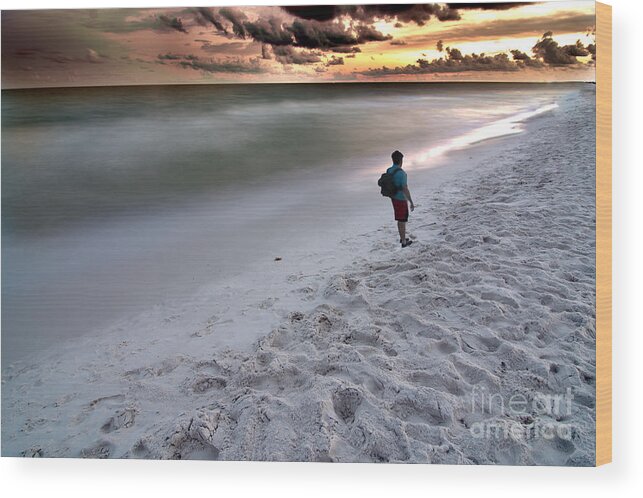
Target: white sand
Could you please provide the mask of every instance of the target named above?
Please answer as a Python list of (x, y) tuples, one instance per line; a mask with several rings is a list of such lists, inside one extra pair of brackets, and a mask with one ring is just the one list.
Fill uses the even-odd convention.
[[(408, 226), (417, 243), (403, 251), (396, 242), (395, 225), (380, 218), (391, 210), (383, 198), (378, 229), (347, 236), (333, 249), (295, 250), (253, 274), (202, 290), (191, 303), (175, 308), (165, 304), (105, 331), (69, 342), (43, 356), (3, 368), (2, 455), (263, 460), (593, 465), (594, 456), (595, 384), (594, 145), (593, 92), (583, 90), (560, 101), (560, 108), (529, 121), (527, 133), (468, 148), (448, 156), (448, 168), (410, 175), (418, 207)], [(428, 174), (445, 182), (421, 182)], [(550, 400), (561, 402), (552, 410), (545, 406)]]

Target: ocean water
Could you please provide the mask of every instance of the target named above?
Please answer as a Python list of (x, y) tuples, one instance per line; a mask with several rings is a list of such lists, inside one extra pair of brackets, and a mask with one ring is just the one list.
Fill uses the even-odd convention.
[(280, 249), (330, 233), (348, 217), (358, 220), (382, 200), (375, 182), (396, 148), (405, 152), (407, 169), (429, 168), (453, 148), (520, 131), (523, 119), (554, 109), (558, 98), (579, 89), (577, 84), (310, 84), (302, 85), (219, 85), (13, 90), (2, 90), (2, 360), (11, 361), (155, 304), (182, 298), (203, 284), (243, 272), (247, 265)]

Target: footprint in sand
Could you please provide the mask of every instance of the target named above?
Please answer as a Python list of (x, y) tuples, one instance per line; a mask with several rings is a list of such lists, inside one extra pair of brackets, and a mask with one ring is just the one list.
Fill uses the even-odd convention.
[(192, 391), (196, 393), (204, 393), (207, 391), (214, 389), (222, 389), (226, 387), (227, 383), (225, 379), (221, 377), (211, 377), (202, 377), (195, 380), (192, 384)]
[(185, 358), (181, 356), (167, 359), (153, 366), (142, 367), (125, 372), (124, 376), (130, 379), (141, 379), (151, 377), (158, 377), (169, 374), (177, 368), (184, 362)]
[(362, 397), (359, 391), (354, 388), (342, 388), (334, 392), (332, 397), (335, 413), (346, 423), (352, 423), (354, 420), (355, 414), (362, 401)]
[(104, 459), (109, 457), (112, 452), (114, 448), (113, 444), (105, 440), (101, 440), (92, 446), (81, 450), (80, 455), (81, 458)]
[(101, 432), (108, 433), (118, 430), (122, 428), (129, 428), (133, 426), (135, 421), (136, 410), (132, 408), (128, 408), (121, 410), (117, 411), (114, 416), (110, 417), (101, 428)]

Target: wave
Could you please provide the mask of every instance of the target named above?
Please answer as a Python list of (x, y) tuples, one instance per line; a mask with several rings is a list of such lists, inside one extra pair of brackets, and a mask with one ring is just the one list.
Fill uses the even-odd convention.
[(524, 131), (524, 122), (530, 119), (558, 108), (557, 103), (550, 103), (534, 109), (517, 113), (490, 123), (470, 131), (464, 134), (429, 148), (417, 154), (413, 159), (413, 163), (416, 165), (424, 163), (429, 160), (438, 158), (452, 151), (463, 149), (487, 140), (520, 133)]

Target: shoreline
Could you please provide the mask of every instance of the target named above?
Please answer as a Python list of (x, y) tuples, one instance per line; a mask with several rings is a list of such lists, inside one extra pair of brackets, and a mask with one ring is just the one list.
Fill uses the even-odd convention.
[[(478, 288), (499, 272), (513, 285), (522, 289), (518, 271), (528, 272), (527, 280), (546, 286), (529, 244), (514, 252), (523, 241), (541, 241), (532, 234), (479, 234), (487, 222), (519, 223), (512, 213), (525, 208), (535, 223), (548, 223), (519, 198), (521, 180), (530, 184), (522, 190), (528, 201), (545, 202), (532, 194), (537, 174), (517, 171), (508, 157), (499, 165), (489, 163), (536, 140), (529, 133), (551, 133), (542, 126), (555, 119), (572, 119), (558, 113), (528, 123), (526, 132), (479, 144), (447, 155), (454, 164), (410, 173), (411, 180), (430, 174), (433, 183), (417, 199), (419, 207), (410, 220), (409, 231), (418, 241), (404, 253), (397, 249), (393, 221), (343, 239), (340, 251), (303, 249), (291, 258), (299, 258), (298, 270), (284, 271), (284, 265), (270, 267), (272, 278), (253, 276), (267, 287), (239, 294), (239, 289), (252, 289), (250, 281), (219, 284), (219, 293), (203, 291), (190, 307), (161, 307), (114, 326), (111, 333), (82, 338), (44, 356), (54, 368), (33, 365), (7, 372), (3, 397), (3, 455), (61, 456), (342, 461), (401, 461), (451, 463), (589, 464), (593, 448), (557, 439), (534, 448), (518, 441), (472, 441), (460, 419), (470, 425), (486, 417), (462, 418), (465, 399), (477, 384), (495, 392), (534, 388), (532, 379), (541, 378), (543, 389), (563, 388), (562, 379), (574, 369), (570, 357), (556, 353), (559, 338), (543, 323), (557, 314), (572, 314), (564, 320), (582, 320), (577, 311), (560, 310), (563, 288), (549, 290), (530, 326), (535, 334), (547, 339), (547, 359), (537, 358), (519, 342), (532, 340), (514, 329), (523, 301), (539, 300), (524, 289), (525, 295), (510, 295), (500, 282)], [(591, 362), (583, 361), (583, 373), (575, 373), (581, 393), (573, 419), (586, 422), (592, 415), (590, 390), (582, 375), (591, 376)], [(572, 277), (568, 287), (577, 294), (579, 311), (586, 292), (584, 276), (559, 267)], [(501, 198), (493, 216), (485, 218), (471, 204), (472, 197), (486, 205), (489, 196)], [(239, 333), (239, 328), (263, 330), (246, 343), (225, 342), (226, 333)], [(28, 417), (24, 398), (44, 401), (40, 418)], [(57, 447), (43, 447), (37, 443), (45, 434), (63, 436)], [(92, 352), (78, 363), (64, 362), (74, 350)], [(500, 186), (510, 178), (516, 179), (517, 195)], [(390, 207), (383, 198), (380, 215), (390, 219)], [(101, 385), (103, 393), (82, 392), (92, 385)], [(504, 316), (497, 330), (490, 328), (495, 316)], [(586, 349), (590, 337), (578, 337), (578, 346)], [(573, 249), (558, 248), (578, 263)], [(522, 266), (516, 255), (525, 255), (531, 262)], [(471, 454), (482, 454), (481, 461), (471, 461)], [(558, 183), (556, 193), (569, 194)], [(244, 304), (233, 310), (241, 295)], [(475, 165), (465, 163), (475, 154)], [(550, 165), (548, 174), (559, 174)], [(461, 180), (463, 171), (473, 174)], [(505, 417), (513, 425), (521, 421)], [(163, 408), (165, 416), (153, 413)]]
[[(117, 336), (133, 324), (148, 320), (151, 326), (165, 323), (167, 316), (177, 316), (177, 310), (184, 310), (190, 306), (199, 309), (213, 304), (213, 296), (221, 297), (222, 289), (238, 288), (243, 291), (260, 287), (268, 280), (281, 281), (295, 274), (305, 274), (326, 273), (335, 269), (350, 266), (354, 261), (354, 252), (346, 247), (345, 239), (354, 236), (361, 239), (387, 228), (392, 234), (395, 230), (390, 203), (386, 198), (381, 197), (374, 179), (379, 174), (379, 170), (372, 170), (366, 178), (373, 184), (371, 196), (378, 198), (377, 211), (356, 221), (349, 220), (329, 238), (321, 234), (305, 242), (300, 240), (297, 246), (267, 253), (259, 260), (245, 267), (243, 274), (236, 271), (227, 276), (204, 282), (189, 292), (187, 298), (164, 300), (149, 305), (139, 311), (126, 313), (122, 316), (90, 329), (78, 336), (64, 338), (54, 345), (30, 354), (19, 356), (15, 361), (3, 361), (3, 375), (11, 370), (18, 370), (60, 355), (63, 350), (76, 349), (78, 341), (89, 344), (106, 334)], [(456, 181), (459, 175), (489, 167), (482, 164), (487, 157), (493, 157), (496, 152), (494, 147), (501, 143), (510, 144), (513, 139), (529, 132), (525, 131), (488, 138), (448, 152), (432, 159), (433, 165), (406, 165), (411, 177), (411, 188), (426, 197), (447, 182)], [(411, 216), (407, 230), (413, 235), (413, 223), (423, 211), (424, 202), (416, 202), (418, 209)], [(201, 312), (198, 319), (185, 327), (198, 327), (199, 321), (207, 321), (207, 317)], [(243, 340), (243, 349), (247, 349), (260, 335), (251, 335), (251, 340)], [(239, 343), (223, 339), (222, 345), (240, 347)], [(204, 204), (203, 200), (196, 199), (190, 203), (198, 209)], [(305, 171), (298, 174), (300, 182), (313, 173)], [(274, 257), (281, 257), (281, 266), (289, 266), (282, 269), (275, 265)], [(408, 157), (425, 156), (420, 148)], [(361, 178), (365, 173), (360, 170), (354, 174)], [(102, 229), (108, 233), (113, 230), (109, 225)], [(314, 262), (310, 261), (311, 254), (320, 258)], [(255, 195), (254, 187), (245, 195)], [(267, 265), (274, 266), (264, 274)], [(266, 196), (266, 192), (259, 190), (260, 196)], [(261, 276), (257, 279), (253, 278), (253, 273)], [(370, 226), (364, 227), (364, 220)], [(141, 224), (147, 223), (143, 217)], [(267, 293), (259, 291), (260, 296)], [(427, 215), (431, 215), (429, 208)]]
[[(344, 158), (339, 169), (347, 172), (346, 182), (337, 184), (338, 170), (303, 170), (277, 173), (269, 184), (251, 184), (238, 193), (222, 191), (213, 199), (211, 194), (202, 194), (145, 215), (102, 220), (94, 227), (80, 224), (66, 233), (53, 233), (41, 239), (18, 239), (3, 249), (4, 258), (14, 264), (6, 269), (3, 287), (16, 278), (15, 290), (6, 289), (5, 309), (13, 310), (6, 318), (5, 327), (8, 331), (14, 325), (21, 334), (4, 335), (3, 365), (27, 362), (34, 352), (44, 352), (62, 342), (75, 341), (84, 336), (98, 334), (161, 305), (188, 304), (208, 287), (223, 285), (224, 280), (246, 279), (250, 268), (262, 273), (278, 256), (296, 270), (308, 252), (323, 252), (343, 264), (349, 264), (351, 255), (336, 249), (338, 242), (354, 234), (375, 231), (390, 215), (387, 200), (380, 197), (374, 180), (386, 166), (377, 167), (382, 158), (361, 156), (355, 159)], [(454, 140), (435, 139), (428, 148), (416, 145), (415, 150), (406, 149), (408, 170), (413, 174), (412, 186), (430, 189), (463, 171), (476, 166), (465, 159), (447, 163), (443, 155), (454, 147), (466, 147), (474, 144), (456, 142), (480, 130), (488, 134), (513, 134), (516, 128), (510, 124), (527, 109), (538, 110), (535, 103), (516, 114), (503, 115), (477, 128), (473, 125), (464, 126)], [(231, 233), (231, 240), (220, 240), (221, 231)], [(78, 296), (75, 300), (66, 302), (64, 296)], [(439, 157), (428, 156), (439, 148)], [(255, 247), (257, 239), (262, 240), (262, 247)], [(250, 279), (247, 288), (257, 285)], [(235, 223), (227, 215), (234, 212)]]

